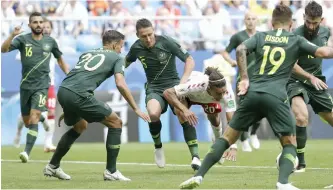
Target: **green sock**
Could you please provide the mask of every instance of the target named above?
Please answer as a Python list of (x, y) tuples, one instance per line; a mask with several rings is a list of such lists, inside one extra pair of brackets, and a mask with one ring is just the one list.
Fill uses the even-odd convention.
[(209, 152), (204, 159), (201, 166), (195, 175), (196, 176), (200, 176), (204, 177), (204, 176), (212, 166), (220, 160), (224, 152), (224, 151), (228, 149), (230, 145), (229, 145), (228, 141), (223, 138), (218, 138), (212, 146)]
[(61, 138), (58, 144), (55, 152), (52, 157), (50, 161), (50, 164), (54, 166), (56, 168), (60, 166), (60, 162), (61, 160), (66, 154), (69, 150), (72, 145), (75, 141), (80, 135), (80, 133), (78, 133), (73, 129), (75, 128), (72, 128), (66, 132)]
[(160, 134), (162, 127), (161, 121), (159, 120), (155, 122), (150, 122), (149, 125), (149, 129), (152, 137), (154, 141), (155, 150), (157, 148), (161, 148), (162, 146), (161, 138)]
[(302, 127), (296, 126), (296, 131), (297, 149), (297, 156), (299, 160), (299, 164), (305, 166), (305, 158), (304, 160), (305, 147), (307, 139), (307, 129), (306, 127)]
[(29, 130), (26, 137), (26, 144), (24, 152), (25, 151), (29, 156), (30, 154), (30, 153), (34, 145), (38, 135), (38, 124), (31, 124), (29, 125), (28, 126)]
[(257, 131), (260, 126), (260, 122), (256, 122), (256, 123), (252, 125), (251, 132), (250, 134), (253, 135), (255, 135)]
[(240, 139), (242, 142), (246, 140), (247, 140), (248, 136), (247, 138), (247, 132), (242, 132), (241, 136), (240, 134)]
[(40, 115), (40, 119), (39, 120), (40, 122), (44, 122), (45, 121), (45, 117), (42, 115)]
[(294, 169), (294, 164), (296, 156), (296, 148), (294, 145), (290, 144), (283, 146), (283, 150), (279, 161), (279, 173), (278, 182), (283, 183), (281, 184), (286, 184), (288, 183), (288, 179), (290, 175)]
[(116, 167), (117, 159), (120, 148), (121, 142), (121, 138), (122, 128), (109, 128), (108, 131), (107, 139), (106, 143), (107, 157), (107, 162), (106, 169), (110, 171), (109, 172), (113, 173), (117, 171)]
[(190, 122), (184, 122), (186, 123), (181, 124), (183, 128), (184, 138), (187, 144), (191, 154), (192, 158), (195, 157), (199, 158), (198, 147), (198, 143), (197, 138), (196, 131), (195, 127), (192, 126), (188, 123)]

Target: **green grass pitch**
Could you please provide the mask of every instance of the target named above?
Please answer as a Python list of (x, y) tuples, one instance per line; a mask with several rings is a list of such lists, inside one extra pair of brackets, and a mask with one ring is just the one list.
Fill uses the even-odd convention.
[[(153, 145), (149, 144), (129, 143), (130, 144), (123, 144), (118, 159), (118, 169), (126, 176), (133, 180), (130, 182), (116, 182), (104, 181), (102, 176), (105, 166), (106, 153), (104, 144), (74, 144), (69, 153), (65, 156), (64, 161), (68, 161), (61, 164), (62, 169), (73, 178), (69, 181), (61, 181), (57, 179), (44, 177), (42, 171), (47, 162), (51, 158), (51, 153), (44, 153), (41, 146), (36, 146), (31, 153), (31, 162), (24, 164), (19, 162), (18, 155), (23, 148), (18, 149), (10, 146), (2, 146), (2, 166), (1, 171), (2, 189), (20, 189), (18, 188), (31, 189), (86, 189), (90, 188), (97, 189), (117, 189), (121, 188), (128, 189), (177, 189), (180, 183), (191, 177), (194, 173), (190, 166), (191, 159), (187, 147), (184, 143), (168, 143), (164, 144), (167, 166), (161, 170), (154, 164), (153, 149)], [(203, 183), (200, 187), (206, 189), (274, 189), (276, 182), (278, 173), (275, 163), (276, 156), (280, 153), (281, 149), (277, 140), (275, 141), (262, 141), (261, 149), (250, 153), (246, 153), (239, 151), (237, 162), (227, 162), (223, 165), (217, 165), (213, 167), (205, 177)], [(290, 180), (297, 187), (311, 189), (321, 189), (325, 186), (333, 184), (333, 140), (309, 140), (306, 149), (306, 158), (308, 167), (305, 173), (296, 174), (292, 174)], [(210, 143), (199, 143), (200, 150), (202, 160), (209, 149)], [(77, 161), (85, 161), (80, 163)]]

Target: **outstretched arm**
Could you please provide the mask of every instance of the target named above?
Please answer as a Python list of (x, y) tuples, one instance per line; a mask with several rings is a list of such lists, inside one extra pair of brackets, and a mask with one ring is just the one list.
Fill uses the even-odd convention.
[(316, 89), (319, 90), (327, 89), (329, 87), (323, 81), (309, 73), (305, 71), (296, 63), (293, 68), (293, 73), (300, 77), (306, 79), (304, 80), (309, 80)]
[(69, 68), (68, 64), (65, 63), (62, 57), (59, 57), (57, 60), (59, 66), (65, 74), (68, 74), (69, 72)]
[(241, 80), (246, 79), (248, 80), (247, 67), (247, 58), (246, 60), (247, 47), (243, 44), (242, 44), (238, 46), (236, 50), (236, 54), (237, 66), (238, 64)]
[(185, 65), (184, 72), (180, 81), (180, 84), (186, 83), (186, 82), (188, 79), (190, 75), (194, 68), (195, 64), (194, 60), (192, 56), (191, 56), (187, 57), (187, 58), (185, 62)]

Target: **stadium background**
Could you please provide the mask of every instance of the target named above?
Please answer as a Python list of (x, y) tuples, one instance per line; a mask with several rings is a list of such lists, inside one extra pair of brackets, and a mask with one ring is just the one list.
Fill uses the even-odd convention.
[[(172, 36), (185, 48), (189, 50), (196, 62), (195, 70), (202, 71), (204, 62), (208, 60), (215, 61), (219, 56), (216, 52), (223, 50), (233, 33), (244, 29), (243, 20), (244, 13), (249, 9), (257, 13), (259, 17), (258, 30), (270, 30), (270, 23), (269, 18), (273, 7), (280, 0), (266, 1), (230, 1), (226, 0), (220, 1), (194, 0), (167, 1), (163, 2), (154, 0), (142, 1), (85, 1), (81, 0), (68, 2), (48, 0), (50, 1), (1, 1), (2, 16), (1, 29), (2, 42), (14, 27), (22, 22), (25, 31), (30, 31), (27, 25), (27, 15), (34, 11), (43, 12), (54, 24), (54, 36), (58, 41), (66, 63), (73, 67), (76, 63), (80, 54), (89, 49), (101, 46), (100, 34), (106, 29), (112, 28), (122, 31), (126, 36), (126, 45), (123, 52), (124, 56), (132, 43), (136, 40), (135, 31), (135, 20), (143, 16), (154, 20), (155, 27), (157, 34), (163, 34)], [(19, 97), (19, 87), (21, 76), (21, 61), (17, 58), (18, 52), (14, 51), (6, 54), (1, 54), (1, 70), (2, 90), (1, 94), (2, 114), (1, 122), (2, 130), (2, 145), (12, 144), (17, 124), (17, 119), (20, 114)], [(111, 77), (97, 89), (96, 98), (106, 102), (120, 114), (125, 125), (121, 142), (133, 141), (144, 142), (152, 142), (147, 124), (137, 118), (118, 93)], [(141, 63), (137, 61), (136, 64), (132, 64), (125, 72), (126, 80), (129, 86), (141, 108), (144, 108), (144, 84), (146, 80)], [(169, 109), (162, 117), (163, 128), (162, 137), (163, 142), (176, 141), (183, 141), (182, 129), (176, 118)], [(313, 138), (333, 138), (332, 129), (318, 118), (310, 108), (310, 120), (309, 135)], [(103, 142), (103, 127), (92, 124), (80, 138), (79, 142)], [(192, 107), (199, 117), (199, 123), (197, 132), (199, 141), (209, 141), (209, 127), (201, 107)], [(306, 1), (282, 1), (290, 5), (294, 13), (295, 27), (303, 23), (302, 16)], [(320, 1), (324, 8), (324, 24), (332, 28), (333, 22), (333, 1)], [(329, 87), (333, 87), (333, 60), (324, 60), (323, 65), (323, 72), (326, 77)], [(260, 139), (275, 138), (264, 120), (258, 134)], [(65, 76), (57, 66), (56, 71), (56, 89)], [(54, 143), (58, 141), (61, 134), (69, 128), (65, 126), (56, 129)], [(236, 72), (220, 59), (232, 79)], [(177, 60), (177, 69), (179, 74), (183, 73), (183, 63)], [(57, 115), (61, 114), (61, 108), (57, 105)], [(41, 144), (44, 138), (38, 138), (37, 143)], [(147, 7), (143, 9), (142, 2), (146, 2)], [(40, 137), (44, 135), (41, 129)], [(231, 56), (235, 58), (234, 51)], [(329, 90), (333, 95), (333, 89)]]

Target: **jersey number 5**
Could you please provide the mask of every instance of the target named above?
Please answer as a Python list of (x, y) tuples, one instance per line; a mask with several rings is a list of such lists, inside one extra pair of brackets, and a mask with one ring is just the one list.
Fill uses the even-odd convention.
[(25, 47), (25, 56), (27, 57), (31, 57), (32, 55), (32, 47)]
[[(286, 54), (284, 49), (280, 47), (274, 47), (270, 52), (271, 47), (269, 46), (264, 46), (263, 48), (265, 52), (264, 52), (262, 64), (261, 63), (259, 74), (262, 75), (263, 75), (265, 71), (265, 67), (268, 60), (269, 58), (269, 62), (273, 65), (273, 67), (269, 73), (268, 71), (268, 75), (271, 75), (275, 73), (285, 60)], [(281, 53), (279, 59), (275, 60), (275, 58), (274, 58), (277, 52)]]
[[(90, 53), (88, 53), (84, 55), (79, 59), (82, 61), (80, 61), (76, 64), (75, 69), (80, 69), (82, 66), (83, 64), (84, 69), (88, 71), (93, 71), (95, 70), (103, 64), (105, 59), (105, 55), (103, 54), (99, 54), (93, 55)], [(99, 57), (99, 61), (94, 61), (93, 63), (96, 63), (92, 66), (89, 66), (89, 63), (95, 59), (97, 59), (98, 60)]]

